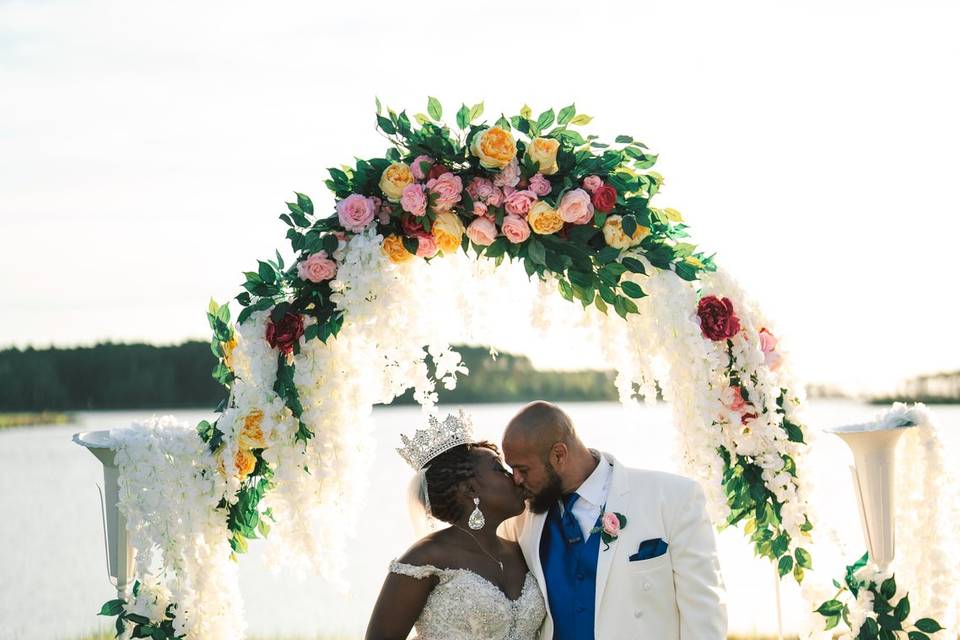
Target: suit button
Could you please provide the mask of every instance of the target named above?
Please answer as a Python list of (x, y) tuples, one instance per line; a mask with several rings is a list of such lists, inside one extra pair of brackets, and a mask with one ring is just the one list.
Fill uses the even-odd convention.
[(643, 616), (643, 612), (640, 610), (636, 610), (634, 614), (635, 618), (640, 618)]
[(644, 591), (648, 591), (651, 589), (651, 585), (649, 582), (645, 582), (642, 587)]

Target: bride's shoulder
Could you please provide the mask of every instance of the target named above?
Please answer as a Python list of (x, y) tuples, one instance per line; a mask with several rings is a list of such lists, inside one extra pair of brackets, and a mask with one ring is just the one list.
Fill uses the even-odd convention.
[(399, 563), (416, 566), (431, 566), (439, 568), (450, 567), (451, 547), (447, 541), (447, 536), (442, 530), (425, 536), (416, 542), (401, 556), (397, 559)]

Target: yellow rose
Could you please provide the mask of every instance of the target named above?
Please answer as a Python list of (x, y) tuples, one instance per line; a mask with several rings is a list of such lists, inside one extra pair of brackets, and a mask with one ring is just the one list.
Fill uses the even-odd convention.
[(526, 156), (530, 159), (539, 163), (539, 172), (545, 175), (551, 175), (556, 173), (559, 169), (556, 158), (559, 147), (559, 141), (554, 139), (544, 138), (534, 138), (527, 148), (526, 152)]
[(250, 450), (240, 448), (236, 453), (234, 459), (234, 466), (241, 480), (245, 478), (251, 473), (252, 473), (256, 465), (256, 457)]
[(693, 256), (687, 256), (684, 260), (684, 262), (694, 267), (699, 268), (703, 268), (704, 266), (703, 262), (697, 258)]
[(397, 264), (409, 261), (415, 256), (408, 252), (404, 246), (401, 238), (396, 235), (391, 235), (384, 239), (382, 246), (382, 251), (392, 262)]
[(512, 135), (498, 126), (494, 126), (479, 133), (474, 137), (471, 146), (471, 153), (479, 158), (482, 166), (489, 169), (502, 168), (509, 164), (516, 156), (516, 144)]
[(244, 424), (238, 439), (240, 447), (244, 449), (265, 448), (265, 441), (261, 426), (263, 417), (263, 412), (257, 408), (244, 418)]
[(533, 232), (543, 235), (553, 234), (563, 228), (564, 222), (557, 211), (544, 201), (537, 201), (531, 207), (528, 213), (527, 221)]
[(454, 253), (460, 248), (462, 237), (465, 231), (464, 226), (457, 215), (451, 212), (440, 212), (437, 216), (432, 226), (432, 233), (441, 251), (446, 255)]
[(387, 199), (393, 202), (399, 202), (404, 188), (414, 182), (414, 176), (409, 166), (401, 162), (394, 162), (384, 170), (379, 183), (379, 187)]
[(624, 249), (633, 246), (637, 244), (650, 234), (650, 229), (644, 226), (638, 225), (632, 236), (628, 237), (622, 228), (622, 216), (618, 215), (611, 215), (607, 219), (602, 229), (605, 241), (609, 246), (620, 249)]
[(226, 366), (232, 370), (233, 366), (232, 354), (238, 343), (235, 335), (232, 335), (230, 340), (221, 343), (221, 347), (223, 352), (223, 359)]

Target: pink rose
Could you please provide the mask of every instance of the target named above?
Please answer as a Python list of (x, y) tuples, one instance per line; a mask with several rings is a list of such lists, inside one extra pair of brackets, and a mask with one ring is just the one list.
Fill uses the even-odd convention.
[(583, 186), (586, 191), (592, 193), (601, 186), (603, 185), (603, 181), (600, 177), (595, 175), (585, 177), (583, 181)]
[(436, 160), (426, 155), (419, 155), (410, 164), (410, 168), (416, 180), (424, 180)]
[(502, 190), (498, 188), (494, 187), (490, 195), (487, 197), (486, 202), (489, 206), (498, 207), (502, 205), (504, 198), (504, 194)]
[(766, 328), (762, 328), (759, 333), (761, 350), (765, 353), (773, 352), (776, 348), (778, 341), (776, 337), (770, 332)]
[(510, 243), (519, 244), (525, 241), (529, 238), (531, 231), (527, 222), (521, 217), (517, 215), (506, 215), (503, 220), (501, 227), (504, 235)]
[(332, 279), (335, 275), (337, 271), (337, 266), (336, 262), (328, 258), (326, 251), (320, 251), (311, 255), (305, 260), (298, 263), (298, 275), (303, 280), (318, 283), (323, 281)]
[(473, 214), (476, 216), (483, 216), (487, 215), (488, 208), (487, 205), (480, 201), (474, 201), (473, 206)]
[(479, 217), (471, 222), (466, 229), (466, 233), (470, 240), (474, 243), (481, 246), (488, 246), (494, 241), (497, 235), (497, 230), (495, 224), (485, 217)]
[(433, 235), (421, 233), (415, 236), (418, 241), (418, 248), (416, 254), (417, 256), (425, 258), (431, 258), (438, 254), (439, 248)]
[(400, 204), (403, 210), (415, 216), (421, 216), (425, 215), (427, 208), (428, 200), (422, 185), (414, 183), (405, 186), (401, 194)]
[(552, 188), (550, 183), (542, 174), (538, 173), (530, 178), (529, 183), (529, 189), (539, 196), (543, 196), (549, 194)]
[(376, 213), (374, 203), (371, 199), (359, 194), (353, 194), (338, 202), (336, 206), (339, 220), (343, 227), (348, 230), (354, 232), (360, 232), (371, 223)]
[(463, 187), (461, 178), (452, 173), (448, 172), (436, 178), (432, 178), (425, 184), (430, 191), (438, 196), (434, 206), (437, 211), (449, 211), (455, 204), (461, 200), (461, 194)]
[(518, 162), (515, 158), (507, 165), (495, 176), (493, 181), (496, 186), (502, 187), (506, 186), (515, 187), (519, 183), (520, 177), (520, 170)]
[(528, 213), (533, 202), (537, 200), (536, 194), (529, 190), (522, 190), (518, 191), (513, 191), (506, 197), (504, 206), (507, 213), (509, 214), (525, 216)]
[(726, 408), (732, 411), (741, 412), (749, 405), (744, 398), (743, 399), (741, 388), (732, 386), (724, 390), (722, 402)]
[(594, 216), (594, 207), (591, 201), (590, 195), (585, 191), (581, 189), (575, 189), (565, 193), (557, 209), (558, 214), (564, 222), (581, 225), (592, 221)]
[(491, 180), (479, 177), (475, 177), (467, 187), (467, 191), (470, 195), (472, 199), (477, 200), (485, 201), (493, 194), (496, 189)]
[(609, 512), (602, 515), (602, 526), (604, 533), (612, 537), (618, 537), (620, 530), (620, 522), (618, 516), (614, 513)]

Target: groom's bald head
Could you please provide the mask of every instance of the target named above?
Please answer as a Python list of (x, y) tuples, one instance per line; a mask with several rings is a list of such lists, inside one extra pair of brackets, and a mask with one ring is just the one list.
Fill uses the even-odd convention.
[(514, 481), (522, 487), (530, 500), (530, 507), (535, 512), (544, 512), (565, 492), (575, 489), (585, 479), (584, 470), (593, 463), (592, 454), (579, 439), (569, 416), (555, 404), (543, 401), (536, 401), (525, 406), (509, 422), (503, 436), (503, 450), (506, 462), (513, 468)]
[(504, 443), (511, 442), (528, 448), (537, 449), (544, 457), (555, 443), (565, 443), (568, 447), (578, 441), (572, 421), (566, 413), (555, 404), (544, 401), (536, 401), (530, 403), (520, 410), (509, 422), (503, 436)]

